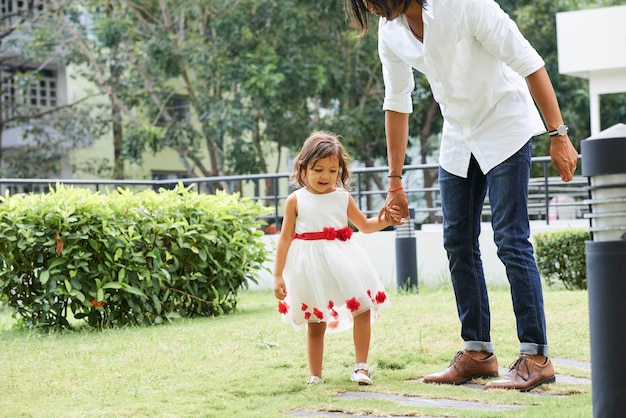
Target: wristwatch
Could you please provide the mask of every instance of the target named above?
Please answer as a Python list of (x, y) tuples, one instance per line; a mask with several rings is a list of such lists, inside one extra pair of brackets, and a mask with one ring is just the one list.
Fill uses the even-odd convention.
[(550, 138), (557, 136), (562, 136), (566, 135), (569, 131), (569, 129), (567, 125), (562, 124), (558, 126), (555, 130), (548, 131), (548, 134)]

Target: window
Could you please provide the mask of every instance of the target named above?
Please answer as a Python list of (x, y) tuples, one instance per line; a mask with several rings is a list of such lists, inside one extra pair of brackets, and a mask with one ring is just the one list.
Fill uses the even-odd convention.
[[(152, 180), (175, 180), (188, 178), (187, 172), (169, 171), (152, 171)], [(157, 186), (155, 184), (154, 189), (157, 190), (160, 188), (168, 189), (170, 190), (175, 188), (177, 182), (173, 183)]]
[(2, 81), (1, 88), (2, 93), (3, 117), (5, 121), (20, 115), (26, 115), (50, 109), (57, 107), (58, 90), (57, 71), (49, 69), (45, 69), (36, 73), (31, 69), (20, 67), (16, 67), (5, 65), (2, 69), (1, 77)]
[[(189, 120), (189, 104), (187, 96), (183, 95), (173, 95), (169, 100), (166, 105), (166, 109), (169, 114), (172, 118), (174, 122), (185, 122)], [(167, 124), (167, 122), (163, 115), (160, 115), (156, 123), (157, 126), (163, 126)]]
[(29, 193), (38, 194), (43, 194), (49, 192), (50, 188), (49, 185), (24, 184), (13, 184), (8, 186), (3, 190), (8, 190), (11, 195), (22, 194), (31, 194)]
[(17, 16), (22, 14), (27, 11), (31, 10), (39, 12), (43, 10), (46, 4), (50, 2), (47, 0), (0, 0), (0, 16), (5, 17)]

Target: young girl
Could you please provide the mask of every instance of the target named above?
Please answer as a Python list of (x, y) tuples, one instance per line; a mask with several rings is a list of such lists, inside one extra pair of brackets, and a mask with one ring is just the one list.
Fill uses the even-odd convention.
[(360, 232), (369, 233), (378, 231), (390, 225), (385, 218), (367, 218), (347, 190), (349, 186), (348, 155), (336, 136), (324, 132), (316, 132), (306, 140), (294, 163), (293, 181), (300, 188), (288, 197), (285, 204), (283, 224), (277, 246), (274, 273), (274, 293), (279, 300), (278, 307), (284, 322), (290, 323), (297, 329), (307, 326), (307, 350), (310, 375), (307, 384), (322, 384), (322, 365), (325, 333), (342, 331), (353, 327), (356, 362), (350, 379), (362, 385), (371, 385), (370, 369), (367, 363), (371, 332), (370, 325), (378, 317), (380, 309), (389, 304), (388, 296), (368, 256), (358, 244), (350, 240), (353, 231), (348, 225), (348, 219)]

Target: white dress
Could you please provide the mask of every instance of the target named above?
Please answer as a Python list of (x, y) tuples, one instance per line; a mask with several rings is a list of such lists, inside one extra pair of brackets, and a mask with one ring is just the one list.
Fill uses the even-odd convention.
[[(327, 322), (327, 332), (337, 332), (349, 329), (353, 324), (353, 317), (369, 309), (372, 322), (379, 316), (380, 309), (390, 303), (384, 288), (376, 271), (368, 256), (359, 244), (350, 239), (304, 239), (294, 238), (289, 248), (283, 273), (286, 284), (287, 296), (284, 301), (279, 301), (279, 311), (284, 322), (292, 324), (297, 330), (310, 322)], [(340, 230), (348, 226), (347, 213), (349, 194), (345, 189), (339, 189), (327, 194), (314, 194), (302, 187), (295, 192), (297, 200), (297, 214), (294, 237), (298, 234), (322, 231), (328, 227)]]

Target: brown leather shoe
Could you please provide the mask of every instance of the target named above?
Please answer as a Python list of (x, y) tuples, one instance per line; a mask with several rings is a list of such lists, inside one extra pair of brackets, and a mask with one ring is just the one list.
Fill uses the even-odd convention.
[(425, 383), (453, 384), (458, 385), (465, 383), (471, 379), (485, 377), (498, 377), (498, 366), (495, 354), (491, 353), (475, 351), (462, 350), (458, 352), (450, 364), (448, 368), (441, 372), (428, 375), (423, 378)]
[(490, 381), (485, 385), (487, 389), (497, 388), (504, 389), (514, 389), (526, 392), (540, 385), (555, 382), (555, 373), (550, 358), (538, 355), (521, 354), (517, 361), (511, 366), (509, 372), (501, 379)]

